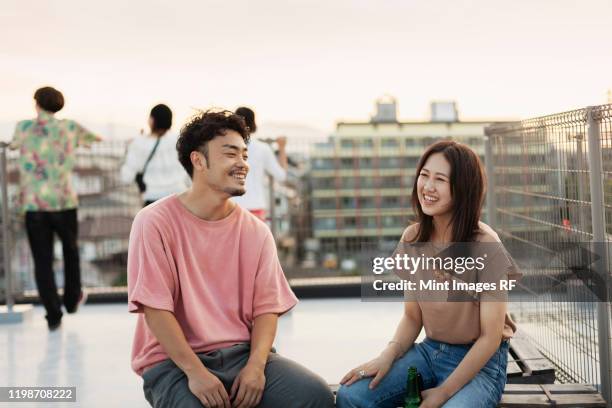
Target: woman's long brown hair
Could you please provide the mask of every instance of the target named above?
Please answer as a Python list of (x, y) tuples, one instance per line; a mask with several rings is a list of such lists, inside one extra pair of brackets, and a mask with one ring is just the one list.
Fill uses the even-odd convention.
[(441, 153), (449, 163), (451, 168), (450, 179), (452, 206), (452, 215), (450, 223), (452, 227), (452, 242), (472, 242), (478, 230), (478, 225), (481, 214), (481, 210), (484, 199), (486, 178), (480, 158), (468, 146), (452, 141), (439, 141), (429, 146), (418, 162), (416, 176), (414, 181), (411, 201), (419, 227), (414, 242), (428, 242), (433, 234), (433, 217), (424, 213), (418, 198), (417, 184), (419, 175), (424, 165), (432, 154)]

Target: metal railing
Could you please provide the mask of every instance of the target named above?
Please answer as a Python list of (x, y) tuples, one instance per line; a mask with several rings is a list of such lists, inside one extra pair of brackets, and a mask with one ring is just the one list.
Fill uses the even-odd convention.
[[(91, 148), (78, 148), (72, 182), (79, 196), (79, 240), (83, 285), (91, 287), (120, 285), (124, 280), (128, 236), (132, 219), (142, 204), (135, 185), (122, 183), (119, 176), (120, 166), (124, 158), (126, 141), (106, 141), (94, 144)], [(6, 145), (1, 145), (0, 155), (5, 158), (0, 171), (2, 175), (2, 201), (8, 205), (3, 210), (2, 226), (8, 232), (3, 238), (6, 268), (12, 271), (12, 293), (18, 297), (36, 289), (32, 261), (24, 224), (24, 217), (19, 208), (19, 163), (18, 152), (9, 150)], [(63, 267), (61, 247), (57, 239), (54, 248), (54, 269), (59, 288), (63, 287)]]
[[(543, 250), (553, 250), (559, 242), (577, 246), (585, 242), (597, 247), (598, 253), (602, 258), (596, 266), (604, 284), (602, 297), (598, 301), (556, 302), (540, 294), (532, 294), (529, 302), (517, 303), (514, 311), (517, 319), (543, 352), (558, 367), (559, 381), (598, 384), (606, 400), (611, 401), (610, 342), (609, 261), (609, 250), (612, 234), (612, 105), (603, 105), (522, 121), (489, 126), (486, 130), (486, 159), (489, 179), (488, 192), (488, 218), (508, 246), (515, 242)], [(543, 271), (527, 271), (526, 274), (539, 275)]]
[(1, 252), (2, 260), (1, 264), (2, 268), (2, 275), (4, 284), (3, 293), (5, 299), (8, 312), (12, 312), (14, 304), (13, 291), (13, 278), (11, 270), (11, 249), (10, 216), (8, 195), (7, 167), (7, 144), (0, 142), (0, 173), (1, 183), (0, 187), (1, 201), (1, 223), (2, 245)]

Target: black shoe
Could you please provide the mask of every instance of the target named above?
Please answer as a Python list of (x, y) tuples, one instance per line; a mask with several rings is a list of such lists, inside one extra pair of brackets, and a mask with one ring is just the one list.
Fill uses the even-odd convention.
[(86, 303), (88, 296), (86, 292), (85, 291), (81, 291), (77, 303), (74, 307), (70, 308), (66, 308), (67, 313), (72, 314), (76, 313), (78, 310), (79, 306), (80, 306)]
[(59, 319), (55, 320), (48, 320), (48, 327), (49, 331), (54, 331), (58, 329), (61, 325), (61, 316)]

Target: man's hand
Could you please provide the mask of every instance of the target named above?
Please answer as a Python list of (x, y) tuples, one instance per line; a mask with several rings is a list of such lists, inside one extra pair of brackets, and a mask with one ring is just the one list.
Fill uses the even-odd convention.
[(261, 401), (265, 384), (265, 377), (263, 367), (256, 364), (248, 363), (240, 372), (236, 378), (232, 386), (230, 399), (233, 401), (232, 406), (238, 408), (249, 408), (257, 406)]
[(450, 397), (444, 390), (439, 387), (436, 387), (425, 390), (421, 393), (423, 400), (419, 407), (422, 408), (438, 408), (442, 406)]
[(214, 375), (202, 366), (202, 369), (192, 374), (188, 374), (188, 386), (190, 390), (200, 401), (206, 408), (230, 408), (231, 406), (229, 397), (221, 381)]

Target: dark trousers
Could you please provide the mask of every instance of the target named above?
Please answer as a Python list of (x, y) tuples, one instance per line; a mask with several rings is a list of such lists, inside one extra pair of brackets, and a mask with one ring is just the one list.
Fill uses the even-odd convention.
[(81, 278), (78, 246), (77, 242), (78, 232), (77, 209), (71, 209), (60, 211), (27, 211), (25, 220), (28, 239), (34, 261), (36, 282), (40, 299), (46, 310), (48, 322), (54, 322), (62, 318), (61, 303), (57, 290), (53, 269), (53, 252), (54, 234), (58, 235), (62, 243), (65, 281), (63, 303), (67, 310), (73, 309), (77, 304), (81, 290)]
[[(257, 408), (334, 408), (333, 396), (327, 384), (322, 378), (295, 362), (279, 355), (273, 350), (269, 355), (264, 371), (266, 381), (262, 399)], [(187, 378), (183, 371), (170, 360), (165, 360), (145, 371), (143, 375), (143, 387), (146, 400), (155, 408), (203, 408), (200, 400), (189, 390)], [(229, 395), (233, 382), (240, 371), (246, 364), (250, 354), (250, 344), (238, 344), (233, 346), (206, 353), (197, 354), (203, 365), (221, 381)]]

